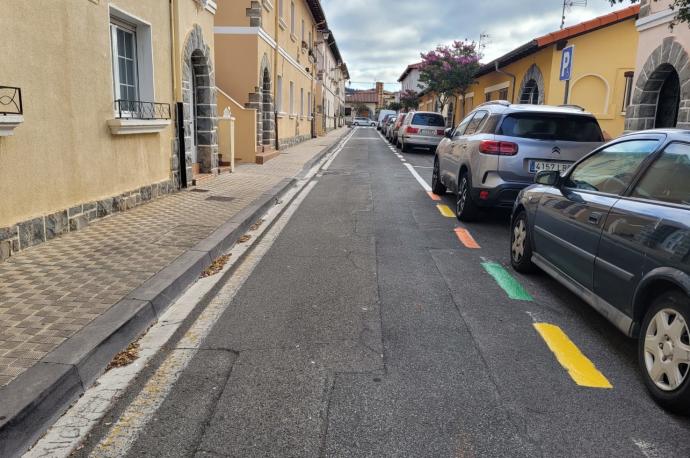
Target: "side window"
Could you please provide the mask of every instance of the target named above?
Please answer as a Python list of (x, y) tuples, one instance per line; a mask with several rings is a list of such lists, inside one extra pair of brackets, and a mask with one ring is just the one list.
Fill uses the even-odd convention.
[(478, 131), (488, 116), (488, 112), (484, 111), (479, 111), (473, 118), (471, 122), (470, 122), (464, 135), (472, 135)]
[(576, 166), (566, 181), (565, 187), (575, 189), (597, 191), (609, 194), (620, 195), (625, 191), (634, 177), (637, 170), (646, 157), (655, 151), (659, 142), (655, 140), (634, 140), (614, 144), (598, 152)]
[(465, 118), (458, 126), (455, 130), (453, 134), (453, 138), (455, 138), (459, 137), (463, 135), (467, 127), (472, 119), (474, 115), (475, 114), (471, 114)]
[(690, 205), (690, 145), (681, 143), (671, 143), (663, 153), (648, 169), (633, 191), (632, 196), (642, 198), (678, 204)]

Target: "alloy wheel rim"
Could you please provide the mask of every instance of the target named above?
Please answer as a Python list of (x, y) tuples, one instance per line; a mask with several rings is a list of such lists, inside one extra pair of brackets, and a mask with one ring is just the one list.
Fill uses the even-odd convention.
[(513, 234), (512, 253), (514, 262), (520, 262), (524, 256), (526, 236), (526, 229), (525, 224), (523, 219), (520, 219), (514, 226)]
[(467, 179), (463, 178), (461, 185), (461, 189), (458, 195), (457, 206), (457, 213), (458, 215), (462, 213), (464, 209), (466, 203), (467, 195)]
[(686, 320), (677, 310), (667, 308), (659, 311), (651, 320), (646, 330), (644, 338), (644, 361), (648, 375), (657, 387), (662, 390), (668, 392), (678, 389), (684, 382), (688, 376), (690, 365), (690, 334)]

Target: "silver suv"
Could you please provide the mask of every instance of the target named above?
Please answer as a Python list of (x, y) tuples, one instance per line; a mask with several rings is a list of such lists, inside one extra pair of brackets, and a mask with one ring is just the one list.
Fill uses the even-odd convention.
[(533, 183), (535, 174), (541, 171), (565, 171), (575, 162), (602, 144), (604, 140), (599, 124), (594, 116), (575, 106), (561, 106), (517, 105), (504, 101), (493, 101), (480, 105), (454, 129), (447, 129), (443, 140), (438, 146), (433, 169), (432, 184), (433, 192), (442, 196), (448, 189), (457, 196), (456, 214), (459, 219), (465, 221), (477, 220), (481, 207), (499, 207), (512, 208), (519, 191)]
[(407, 152), (414, 148), (418, 147), (430, 149), (433, 152), (444, 137), (445, 128), (446, 124), (445, 119), (441, 113), (417, 111), (408, 114), (398, 131), (397, 138), (397, 144), (403, 152)]

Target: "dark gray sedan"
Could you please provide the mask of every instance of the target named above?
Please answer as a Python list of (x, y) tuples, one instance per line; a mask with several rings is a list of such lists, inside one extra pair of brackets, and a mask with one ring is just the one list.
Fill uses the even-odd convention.
[(575, 164), (566, 172), (541, 172), (535, 178), (536, 183), (520, 193), (514, 207), (511, 236), (511, 262), (516, 271), (527, 272), (539, 267), (593, 307), (629, 336), (639, 338), (638, 351), (639, 361), (647, 387), (657, 402), (669, 410), (679, 413), (690, 413), (690, 337), (688, 323), (690, 319), (690, 130), (651, 130), (624, 136), (596, 150)]

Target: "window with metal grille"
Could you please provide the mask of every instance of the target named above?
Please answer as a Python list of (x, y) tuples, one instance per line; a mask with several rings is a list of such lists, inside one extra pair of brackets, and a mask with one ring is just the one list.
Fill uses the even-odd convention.
[(113, 69), (115, 98), (120, 100), (135, 101), (139, 99), (139, 86), (137, 52), (137, 42), (136, 27), (118, 19), (111, 18), (111, 32), (113, 63)]

